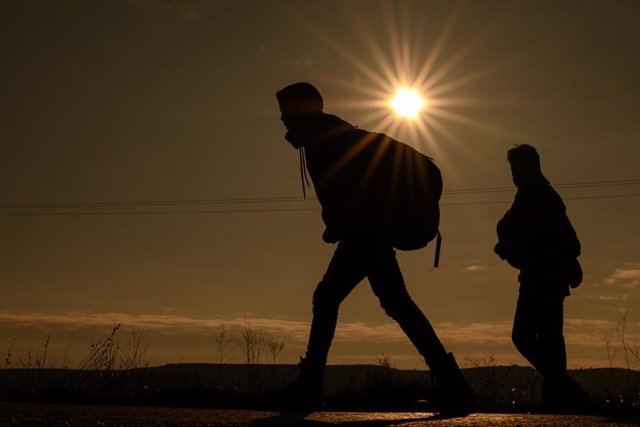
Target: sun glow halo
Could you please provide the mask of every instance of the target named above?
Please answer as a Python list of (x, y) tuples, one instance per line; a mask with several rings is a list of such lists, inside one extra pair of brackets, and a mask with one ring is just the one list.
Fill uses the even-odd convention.
[(390, 105), (399, 116), (409, 118), (416, 118), (426, 103), (425, 99), (416, 91), (406, 87), (404, 87), (399, 89), (394, 97), (390, 102)]

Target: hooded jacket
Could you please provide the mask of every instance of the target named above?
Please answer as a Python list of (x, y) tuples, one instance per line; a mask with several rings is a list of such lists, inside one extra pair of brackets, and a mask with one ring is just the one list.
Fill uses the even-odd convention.
[(322, 217), (326, 227), (323, 238), (326, 242), (334, 243), (340, 240), (353, 238), (379, 241), (402, 250), (411, 250), (423, 247), (438, 233), (439, 215), (438, 201), (442, 190), (442, 179), (439, 170), (430, 159), (412, 148), (383, 134), (362, 130), (335, 116), (321, 113), (305, 133), (301, 147), (304, 151), (304, 158), (322, 208)]
[(539, 293), (569, 296), (569, 287), (576, 287), (581, 280), (581, 271), (576, 259), (580, 254), (580, 242), (566, 214), (566, 208), (561, 198), (542, 175), (539, 180), (527, 188), (519, 190), (511, 207), (500, 221), (497, 228), (499, 241), (493, 250), (501, 257), (520, 270), (519, 279), (521, 293)]

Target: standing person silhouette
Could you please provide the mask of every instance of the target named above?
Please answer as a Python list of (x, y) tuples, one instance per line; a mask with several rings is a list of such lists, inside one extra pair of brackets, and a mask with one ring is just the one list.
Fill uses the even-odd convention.
[(534, 147), (524, 144), (508, 149), (508, 159), (517, 192), (511, 207), (499, 222), (497, 228), (498, 242), (493, 251), (520, 271), (518, 278), (520, 286), (511, 339), (518, 350), (544, 378), (540, 406), (540, 410), (553, 412), (581, 408), (588, 399), (588, 394), (568, 376), (565, 343), (563, 335), (563, 310), (564, 300), (570, 293), (569, 289), (578, 286), (582, 280), (582, 271), (577, 258), (580, 254), (580, 242), (566, 214), (566, 208), (561, 198), (542, 174), (539, 155)]
[(398, 323), (430, 367), (434, 384), (432, 403), (440, 412), (468, 412), (473, 399), (471, 390), (459, 369), (452, 354), (446, 352), (430, 323), (408, 294), (393, 248), (383, 237), (379, 225), (375, 219), (379, 217), (368, 205), (361, 186), (365, 177), (360, 169), (352, 167), (350, 161), (359, 145), (369, 143), (352, 137), (354, 126), (333, 115), (323, 113), (323, 100), (318, 90), (309, 83), (301, 82), (283, 88), (276, 95), (281, 112), (281, 119), (287, 130), (285, 138), (295, 148), (300, 150), (301, 170), (304, 176), (305, 161), (322, 209), (322, 217), (326, 226), (323, 241), (338, 244), (327, 270), (313, 294), (313, 316), (306, 355), (301, 361), (298, 378), (277, 394), (291, 406), (312, 407), (321, 403), (321, 389), (328, 353), (335, 331), (340, 304), (363, 279), (368, 278), (372, 289), (386, 313)]

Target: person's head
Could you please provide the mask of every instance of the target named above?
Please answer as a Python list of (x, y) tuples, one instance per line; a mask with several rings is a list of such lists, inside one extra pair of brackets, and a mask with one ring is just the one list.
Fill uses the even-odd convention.
[(290, 131), (298, 132), (306, 129), (323, 110), (323, 99), (318, 89), (309, 83), (305, 82), (298, 82), (282, 89), (276, 93), (277, 100), (281, 111), (281, 119), (286, 128)]
[(542, 174), (539, 155), (534, 147), (526, 144), (520, 144), (522, 145), (517, 145), (507, 151), (507, 157), (510, 164), (513, 180), (516, 186), (520, 187), (537, 180)]

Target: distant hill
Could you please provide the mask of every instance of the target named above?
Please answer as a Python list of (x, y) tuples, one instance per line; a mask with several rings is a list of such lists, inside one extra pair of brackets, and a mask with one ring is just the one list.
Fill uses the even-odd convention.
[[(163, 366), (127, 370), (99, 371), (67, 369), (0, 369), (0, 400), (61, 402), (68, 403), (105, 403), (183, 406), (225, 406), (242, 405), (242, 397), (279, 389), (296, 377), (296, 365), (186, 364), (171, 364)], [(327, 368), (324, 391), (328, 406), (340, 409), (414, 409), (417, 402), (428, 400), (431, 384), (428, 370), (402, 370), (376, 365), (332, 365)], [(526, 411), (537, 406), (541, 378), (532, 368), (517, 366), (488, 366), (463, 369), (479, 400), (481, 409), (495, 411)], [(572, 370), (569, 374), (592, 395), (595, 406), (602, 410), (638, 407), (640, 394), (640, 372), (614, 368)]]

